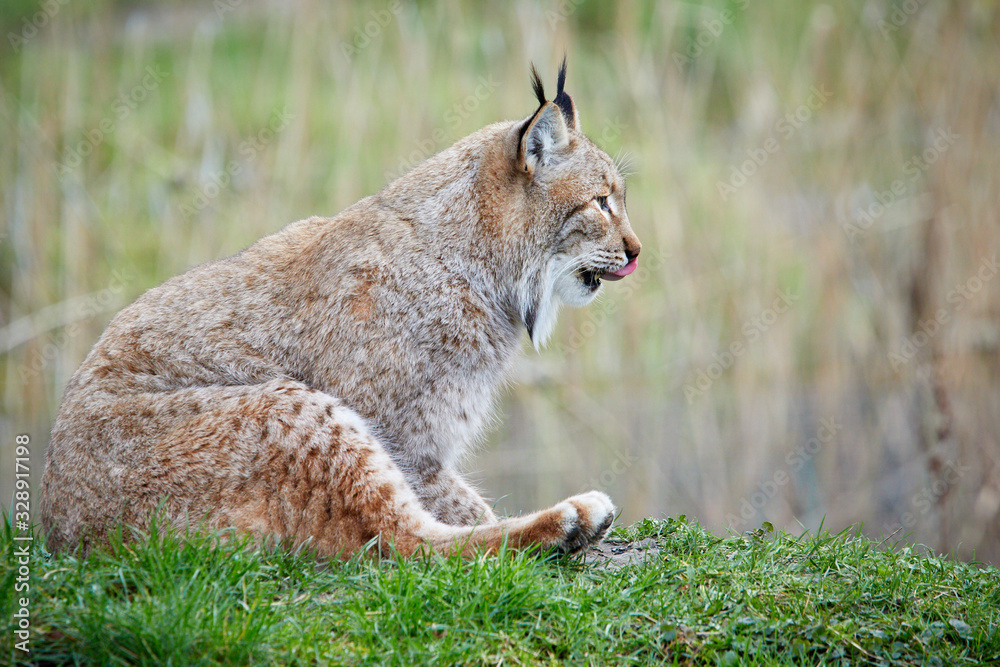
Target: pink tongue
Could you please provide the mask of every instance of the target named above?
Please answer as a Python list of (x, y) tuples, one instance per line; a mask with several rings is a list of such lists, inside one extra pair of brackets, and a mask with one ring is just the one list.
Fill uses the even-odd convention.
[(634, 257), (622, 268), (617, 271), (603, 274), (600, 278), (612, 281), (621, 279), (635, 271), (637, 267), (637, 257)]

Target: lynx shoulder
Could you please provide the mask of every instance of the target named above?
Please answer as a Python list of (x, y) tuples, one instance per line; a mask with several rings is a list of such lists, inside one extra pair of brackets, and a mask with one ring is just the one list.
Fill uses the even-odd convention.
[(559, 303), (581, 306), (592, 300), (605, 280), (619, 280), (635, 270), (641, 245), (628, 224), (624, 182), (613, 161), (581, 133), (576, 107), (565, 89), (564, 61), (555, 98), (548, 102), (536, 72), (532, 76), (539, 107), (523, 120), (493, 124), (465, 138), (331, 219), (316, 217), (294, 223), (232, 257), (200, 266), (149, 291), (116, 316), (68, 384), (53, 431), (42, 482), (42, 520), (50, 548), (91, 547), (119, 523), (145, 528), (156, 511), (177, 527), (199, 522), (309, 547), (330, 558), (352, 554), (378, 536), (404, 554), (425, 550), (470, 552), (501, 548), (581, 550), (600, 538), (612, 522), (614, 508), (607, 495), (592, 490), (534, 514), (501, 520), (459, 473), (460, 459), (481, 432), (496, 393), (527, 334), (537, 347), (551, 334)]

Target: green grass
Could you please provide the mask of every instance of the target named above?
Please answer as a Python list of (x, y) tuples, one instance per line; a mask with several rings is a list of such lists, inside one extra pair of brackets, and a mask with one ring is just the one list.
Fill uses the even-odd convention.
[[(614, 570), (569, 558), (548, 560), (509, 554), (472, 560), (441, 558), (321, 563), (304, 553), (254, 548), (239, 540), (220, 545), (219, 536), (190, 536), (184, 541), (155, 530), (148, 538), (81, 557), (47, 554), (36, 539), (31, 565), (32, 660), (39, 664), (155, 664), (172, 665), (285, 664), (741, 664), (764, 665), (837, 664), (995, 664), (1000, 661), (1000, 579), (996, 570), (885, 547), (853, 532), (795, 537), (761, 531), (721, 539), (682, 518), (661, 521), (645, 520), (611, 535), (616, 542), (652, 538), (662, 549), (645, 563)], [(0, 623), (11, 624), (15, 604), (12, 569), (0, 592)], [(8, 555), (16, 544), (9, 526), (3, 526), (0, 545)], [(14, 627), (0, 628), (5, 643)]]

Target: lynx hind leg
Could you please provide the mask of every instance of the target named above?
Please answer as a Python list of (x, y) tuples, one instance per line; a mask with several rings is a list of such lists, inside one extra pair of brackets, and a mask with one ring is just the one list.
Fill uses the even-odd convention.
[(585, 549), (603, 538), (614, 519), (615, 508), (610, 498), (604, 493), (597, 491), (591, 491), (566, 499), (548, 511), (559, 513), (562, 522), (558, 529), (545, 539), (538, 541), (543, 547), (551, 547), (560, 552), (567, 553), (575, 553)]
[(613, 520), (614, 508), (608, 496), (597, 491), (575, 496), (549, 509), (499, 522), (488, 523), (480, 519), (473, 527), (448, 525), (429, 512), (398, 466), (352, 410), (342, 406), (323, 411), (330, 417), (321, 424), (313, 419), (321, 406), (299, 409), (297, 401), (290, 409), (303, 423), (268, 446), (269, 458), (252, 475), (258, 482), (243, 495), (230, 495), (236, 503), (226, 512), (237, 527), (298, 544), (306, 543), (321, 555), (342, 557), (355, 553), (376, 538), (384, 551), (391, 546), (404, 555), (431, 551), (469, 555), (479, 552), (495, 553), (504, 546), (512, 550), (549, 550), (567, 553), (578, 552), (603, 536)]
[(390, 545), (404, 555), (432, 550), (446, 555), (458, 551), (467, 556), (482, 551), (495, 554), (505, 543), (510, 550), (553, 550), (569, 553), (579, 551), (602, 537), (613, 520), (614, 507), (605, 493), (591, 492), (572, 497), (550, 509), (496, 523), (479, 522), (474, 527), (447, 525), (428, 511), (400, 469), (357, 414), (323, 394), (303, 388), (292, 391), (284, 387), (279, 402), (271, 405), (271, 421), (286, 425), (287, 431), (271, 429), (272, 442), (266, 444), (267, 455), (250, 473), (251, 484), (230, 495), (224, 517), (240, 528), (298, 544), (306, 543), (323, 556), (345, 556), (356, 552), (377, 537), (384, 549)]
[[(462, 527), (444, 524), (427, 511), (399, 468), (356, 413), (329, 396), (288, 379), (246, 387), (212, 387), (118, 398), (105, 413), (115, 415), (114, 431), (142, 439), (109, 443), (110, 449), (126, 453), (141, 445), (145, 455), (129, 460), (127, 475), (105, 478), (102, 496), (114, 505), (87, 508), (88, 522), (66, 526), (76, 535), (119, 519), (144, 530), (153, 511), (162, 506), (170, 523), (177, 526), (206, 519), (210, 528), (232, 528), (270, 540), (306, 546), (324, 557), (346, 557), (360, 550), (377, 537), (385, 549), (391, 544), (403, 555), (432, 550), (442, 553), (497, 552), (505, 542), (512, 549), (552, 549), (575, 552), (599, 538), (611, 523), (613, 508), (606, 495), (595, 492), (575, 496), (547, 510), (493, 524)], [(73, 478), (59, 479), (56, 487), (72, 486)], [(74, 500), (60, 497), (63, 505), (70, 508)], [(55, 520), (73, 523), (61, 514)]]
[(615, 507), (607, 494), (597, 491), (590, 491), (570, 498), (559, 505), (573, 507), (576, 512), (577, 517), (575, 521), (577, 532), (570, 532), (567, 536), (565, 545), (566, 551), (575, 552), (582, 550), (603, 539), (615, 518)]
[(609, 498), (601, 492), (592, 491), (572, 497), (550, 508), (526, 516), (507, 519), (495, 524), (470, 528), (451, 528), (450, 535), (433, 540), (433, 547), (442, 554), (459, 551), (464, 555), (471, 555), (477, 552), (495, 553), (505, 545), (510, 551), (554, 551), (560, 553), (578, 553), (602, 538), (612, 523), (615, 509)]

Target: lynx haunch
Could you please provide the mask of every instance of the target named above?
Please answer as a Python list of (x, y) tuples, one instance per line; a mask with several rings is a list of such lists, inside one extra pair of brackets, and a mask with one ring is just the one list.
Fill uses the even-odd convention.
[(115, 317), (68, 384), (53, 431), (42, 482), (42, 523), (51, 549), (100, 544), (119, 523), (144, 529), (156, 511), (177, 527), (200, 523), (309, 547), (321, 555), (339, 558), (356, 552), (377, 537), (402, 553), (495, 551), (500, 548), (578, 551), (600, 539), (613, 520), (614, 507), (606, 494), (592, 490), (526, 516), (501, 519), (457, 471), (461, 458), (481, 432), (495, 397), (520, 347), (524, 329), (537, 348), (551, 334), (559, 302), (580, 307), (593, 299), (603, 280), (619, 280), (636, 269), (640, 245), (625, 214), (625, 183), (613, 161), (581, 133), (576, 107), (564, 89), (565, 61), (554, 100), (547, 101), (536, 72), (532, 80), (540, 107), (524, 120), (493, 124), (461, 140), (333, 218), (315, 217), (291, 224), (232, 257), (202, 265), (147, 292)]

